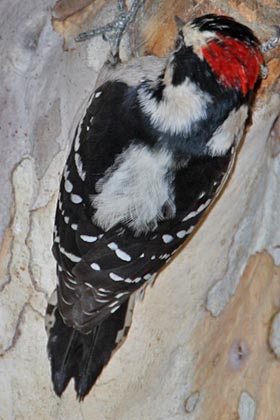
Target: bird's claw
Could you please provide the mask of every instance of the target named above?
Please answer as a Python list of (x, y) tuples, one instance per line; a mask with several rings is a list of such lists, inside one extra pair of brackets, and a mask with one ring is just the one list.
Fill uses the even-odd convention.
[(109, 42), (111, 49), (111, 53), (112, 57), (111, 61), (115, 64), (119, 59), (119, 48), (122, 37), (129, 25), (134, 20), (137, 13), (139, 9), (145, 2), (145, 0), (134, 0), (129, 10), (127, 10), (125, 4), (125, 0), (118, 0), (118, 10), (116, 18), (113, 21), (102, 27), (94, 29), (90, 31), (79, 34), (75, 39), (76, 42), (81, 42), (89, 39), (93, 37), (101, 35), (104, 40)]
[(280, 38), (280, 26), (275, 26), (275, 28), (276, 32), (274, 37), (272, 37), (267, 41), (262, 44), (260, 48), (261, 52), (264, 53), (273, 49), (276, 48)]

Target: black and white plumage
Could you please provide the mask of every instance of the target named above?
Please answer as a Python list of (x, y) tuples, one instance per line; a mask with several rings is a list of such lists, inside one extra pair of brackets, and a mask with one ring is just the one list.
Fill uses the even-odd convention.
[(144, 57), (114, 66), (106, 65), (91, 97), (85, 115), (77, 127), (71, 151), (67, 160), (61, 182), (55, 222), (53, 252), (57, 262), (57, 301), (51, 300), (47, 309), (48, 345), (55, 392), (60, 396), (73, 376), (78, 399), (84, 398), (109, 360), (113, 351), (127, 334), (130, 324), (136, 292), (152, 280), (190, 235), (206, 210), (223, 186), (231, 171), (236, 150), (243, 133), (253, 92), (258, 82), (262, 63), (258, 41), (248, 28), (225, 16), (205, 15), (181, 27), (173, 53), (168, 58)]

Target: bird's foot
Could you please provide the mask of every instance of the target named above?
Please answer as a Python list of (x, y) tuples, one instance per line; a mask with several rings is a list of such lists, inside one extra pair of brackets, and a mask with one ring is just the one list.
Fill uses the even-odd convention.
[(260, 49), (262, 53), (264, 53), (273, 49), (276, 48), (280, 38), (280, 26), (275, 26), (275, 33), (274, 37), (272, 37), (267, 41), (261, 44), (261, 45)]
[(133, 22), (139, 9), (145, 2), (145, 0), (134, 0), (129, 10), (128, 11), (125, 4), (125, 0), (117, 0), (118, 4), (118, 10), (116, 16), (113, 21), (109, 23), (104, 26), (91, 30), (92, 31), (82, 33), (77, 36), (75, 40), (79, 42), (89, 39), (96, 36), (102, 35), (103, 39), (109, 42), (111, 50), (111, 60), (112, 64), (116, 64), (119, 60), (119, 53), (120, 43), (123, 35), (127, 29), (129, 25)]

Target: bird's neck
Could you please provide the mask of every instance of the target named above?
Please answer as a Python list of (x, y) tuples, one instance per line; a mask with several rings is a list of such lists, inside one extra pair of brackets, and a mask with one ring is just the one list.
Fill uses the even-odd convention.
[(201, 90), (197, 84), (193, 82), (188, 78), (180, 85), (176, 86), (171, 83), (165, 83), (165, 78), (160, 77), (156, 83), (151, 84), (147, 82), (140, 87), (138, 94), (139, 101), (142, 111), (149, 119), (152, 126), (159, 131), (165, 133), (172, 135), (188, 135), (190, 132), (194, 123), (202, 119), (206, 118), (207, 108), (212, 100), (210, 95), (206, 92)]

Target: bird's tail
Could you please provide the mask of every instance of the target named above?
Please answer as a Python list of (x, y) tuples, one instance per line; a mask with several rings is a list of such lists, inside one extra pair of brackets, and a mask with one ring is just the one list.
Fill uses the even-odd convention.
[(47, 307), (46, 320), (46, 328), (49, 335), (48, 344), (48, 352), (51, 363), (52, 382), (57, 395), (61, 396), (72, 377), (74, 378), (75, 388), (78, 400), (83, 400), (93, 386), (104, 367), (109, 361), (113, 351), (123, 342), (127, 335), (130, 327), (135, 299), (133, 295), (128, 301), (124, 302), (116, 312), (112, 314), (96, 327), (89, 334), (84, 334), (73, 328), (68, 326), (64, 323), (59, 311), (53, 294)]

